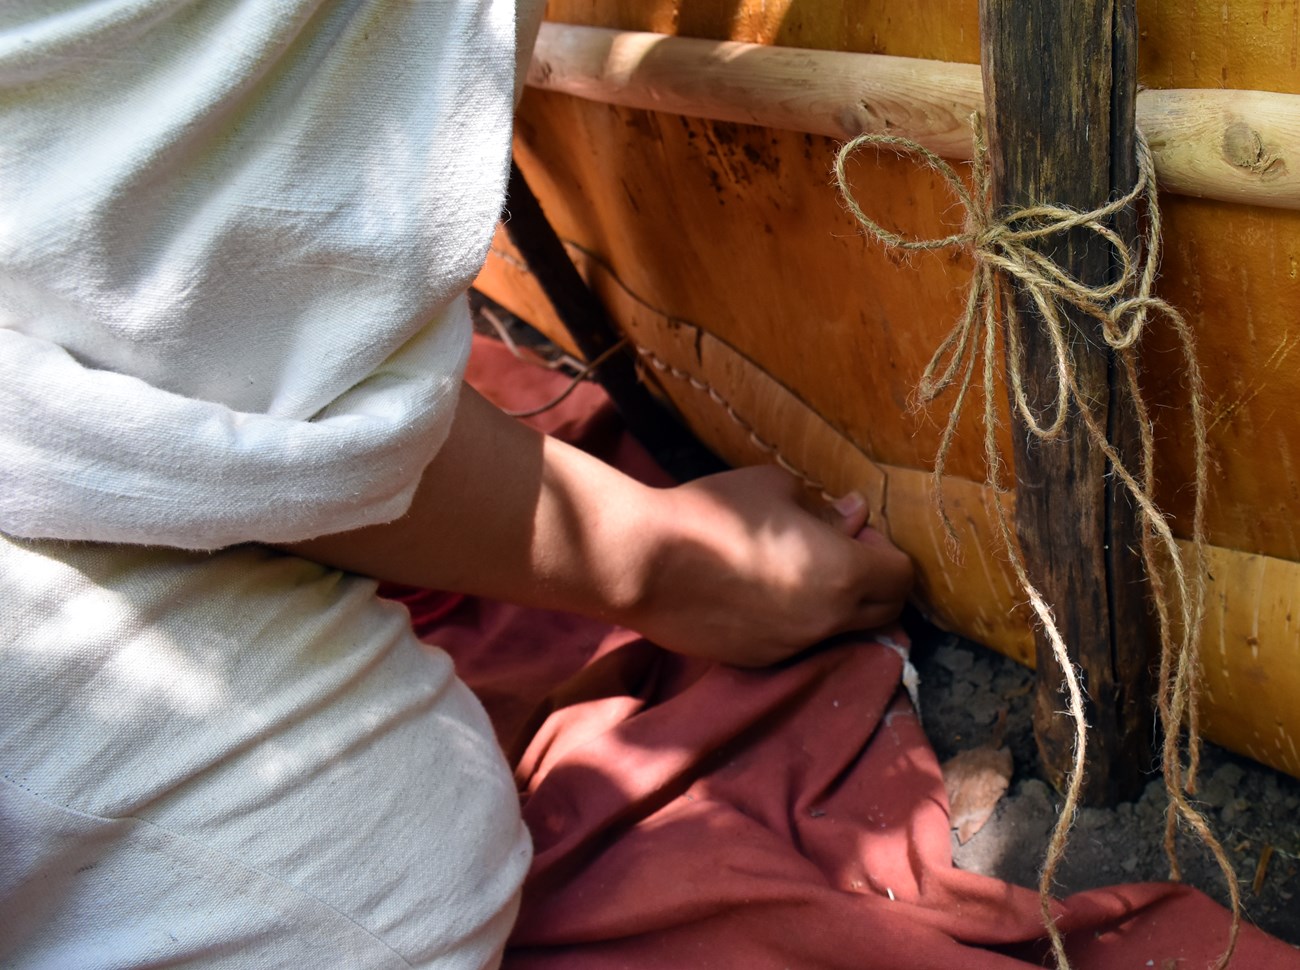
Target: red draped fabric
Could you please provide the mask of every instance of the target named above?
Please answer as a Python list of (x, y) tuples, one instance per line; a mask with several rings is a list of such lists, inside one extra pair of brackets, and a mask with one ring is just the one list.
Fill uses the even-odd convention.
[[(777, 669), (744, 671), (668, 655), (631, 632), (575, 617), (424, 591), (389, 589), (388, 594), (405, 601), (421, 638), (451, 651), (461, 675), (483, 700), (516, 772), (525, 816), (537, 853), (505, 964), (506, 970), (594, 970), (820, 968), (828, 970), (1004, 970), (1049, 965), (1037, 893), (952, 866), (946, 798), (938, 764), (899, 680), (907, 638), (896, 628), (828, 643)], [(1227, 912), (1195, 890), (1169, 883), (1111, 886), (1073, 896), (1056, 905), (1072, 961), (1079, 970), (1209, 967), (1226, 942)], [(654, 483), (667, 483), (646, 455), (625, 437), (598, 388), (586, 386), (533, 422)], [(470, 381), (502, 406), (519, 409), (551, 398), (565, 379), (517, 360), (498, 343), (480, 341), (471, 362)], [(1246, 927), (1233, 966), (1249, 970), (1300, 969), (1300, 951)]]

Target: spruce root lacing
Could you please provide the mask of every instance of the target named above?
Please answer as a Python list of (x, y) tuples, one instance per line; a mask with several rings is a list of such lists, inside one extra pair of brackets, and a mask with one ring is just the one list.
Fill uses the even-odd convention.
[(817, 492), (825, 502), (834, 502), (837, 497), (829, 492), (825, 483), (813, 477), (790, 461), (777, 446), (760, 436), (756, 428), (738, 412), (730, 402), (711, 384), (665, 361), (651, 350), (638, 344), (635, 348), (637, 353), (656, 370), (688, 384), (695, 389), (704, 393), (725, 412), (729, 419), (743, 430), (752, 444), (769, 457), (781, 468), (798, 479), (809, 489)]
[[(1205, 498), (1207, 476), (1206, 429), (1202, 384), (1191, 329), (1177, 309), (1152, 293), (1162, 244), (1153, 159), (1145, 137), (1136, 132), (1138, 181), (1131, 191), (1088, 213), (1054, 205), (1032, 205), (1000, 216), (992, 212), (986, 148), (981, 119), (974, 118), (973, 193), (948, 163), (911, 139), (865, 133), (840, 147), (834, 171), (843, 200), (865, 231), (888, 249), (907, 251), (965, 249), (976, 262), (964, 312), (927, 364), (916, 391), (920, 404), (929, 404), (950, 388), (956, 389), (936, 456), (934, 474), (940, 514), (951, 543), (957, 540), (938, 486), (977, 367), (983, 396), (985, 481), (995, 493), (1004, 487), (1001, 456), (996, 437), (997, 341), (1000, 320), (1005, 347), (1006, 380), (1014, 408), (1032, 437), (1048, 442), (1064, 435), (1070, 413), (1076, 413), (1139, 510), (1142, 554), (1158, 619), (1161, 651), (1156, 702), (1163, 732), (1162, 769), (1169, 800), (1165, 840), (1172, 878), (1180, 878), (1174, 837), (1180, 819), (1210, 848), (1227, 881), (1233, 913), (1227, 948), (1214, 965), (1226, 968), (1235, 947), (1240, 921), (1240, 894), (1236, 876), (1221, 845), (1187, 795), (1195, 791), (1200, 749), (1197, 697), (1199, 640), (1206, 599)], [(1149, 414), (1138, 385), (1136, 348), (1151, 317), (1163, 317), (1178, 335), (1189, 393), (1194, 445), (1195, 491), (1190, 562), (1184, 562), (1168, 522), (1153, 500), (1153, 434)], [(846, 161), (867, 146), (916, 157), (943, 178), (966, 210), (963, 231), (935, 239), (915, 239), (887, 230), (863, 211), (846, 176)], [(1066, 778), (1064, 802), (1047, 850), (1040, 879), (1041, 907), (1059, 968), (1070, 967), (1051, 909), (1051, 890), (1077, 809), (1086, 760), (1086, 725), (1080, 679), (1048, 605), (1030, 579), (1001, 503), (994, 501), (998, 531), (1019, 582), (1063, 672), (1075, 734), (1074, 760)], [(1103, 339), (1121, 363), (1140, 427), (1140, 465), (1135, 475), (1107, 438), (1104, 424), (1078, 386), (1066, 312), (1071, 307), (1099, 322)], [(996, 272), (1008, 275), (1036, 309), (1053, 352), (1056, 396), (1044, 417), (1035, 412), (1025, 393), (1022, 323), (1013, 294), (996, 298)], [(1113, 251), (1119, 272), (1112, 282), (1090, 285), (1075, 278), (1033, 247), (1074, 230), (1090, 232)], [(1146, 203), (1146, 227), (1141, 248), (1129, 246), (1105, 221), (1141, 199)]]

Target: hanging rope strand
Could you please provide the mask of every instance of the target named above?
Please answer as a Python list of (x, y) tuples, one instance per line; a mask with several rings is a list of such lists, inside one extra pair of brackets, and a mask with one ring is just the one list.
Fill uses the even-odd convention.
[[(1179, 878), (1175, 834), (1180, 819), (1210, 848), (1227, 882), (1233, 913), (1227, 948), (1215, 966), (1228, 966), (1240, 926), (1240, 887), (1225, 851), (1186, 794), (1195, 790), (1200, 751), (1198, 703), (1199, 641), (1206, 601), (1205, 497), (1208, 466), (1203, 392), (1191, 328), (1176, 308), (1153, 294), (1162, 232), (1151, 151), (1141, 131), (1136, 133), (1138, 181), (1130, 191), (1089, 212), (1042, 204), (1018, 209), (999, 219), (992, 213), (986, 147), (981, 118), (972, 118), (974, 132), (973, 193), (947, 162), (915, 142), (894, 136), (863, 134), (842, 146), (835, 160), (835, 177), (846, 206), (866, 231), (886, 248), (908, 251), (968, 250), (976, 262), (963, 314), (932, 356), (919, 381), (915, 398), (924, 406), (956, 386), (935, 459), (935, 496), (950, 545), (956, 546), (956, 533), (943, 505), (941, 481), (975, 372), (981, 371), (986, 482), (993, 494), (997, 529), (1018, 581), (1061, 669), (1076, 741), (1063, 806), (1046, 853), (1040, 881), (1043, 914), (1059, 967), (1070, 967), (1051, 907), (1053, 882), (1078, 805), (1086, 757), (1087, 731), (1081, 683), (1049, 605), (1029, 579), (1014, 532), (996, 495), (1003, 489), (1001, 455), (997, 440), (997, 335), (1005, 339), (1005, 373), (1013, 407), (1031, 436), (1048, 441), (1063, 435), (1071, 412), (1079, 414), (1090, 440), (1102, 452), (1138, 510), (1142, 553), (1158, 621), (1161, 648), (1156, 703), (1164, 734), (1161, 761), (1168, 798), (1166, 845), (1172, 878)], [(1164, 319), (1178, 336), (1190, 398), (1195, 471), (1191, 561), (1186, 563), (1167, 519), (1154, 503), (1154, 440), (1149, 411), (1139, 389), (1136, 349), (1152, 317)], [(868, 146), (915, 157), (941, 176), (965, 209), (964, 231), (933, 239), (916, 239), (884, 228), (862, 210), (845, 171), (849, 159)], [(1108, 439), (1104, 425), (1078, 386), (1065, 311), (1068, 306), (1098, 321), (1104, 344), (1118, 355), (1140, 426), (1138, 470), (1135, 475)], [(1042, 415), (1031, 404), (1025, 387), (1021, 321), (1014, 296), (1005, 293), (999, 318), (996, 273), (1010, 277), (1035, 308), (1053, 350), (1055, 398)], [(1074, 230), (1086, 231), (1108, 246), (1116, 258), (1116, 279), (1096, 285), (1083, 283), (1035, 248), (1034, 244)], [(1130, 246), (1105, 222), (1141, 199), (1146, 203), (1146, 228), (1140, 249)]]

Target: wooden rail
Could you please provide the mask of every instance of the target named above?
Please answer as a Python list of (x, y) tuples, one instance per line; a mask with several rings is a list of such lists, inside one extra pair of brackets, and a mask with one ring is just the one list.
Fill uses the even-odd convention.
[[(547, 23), (542, 26), (526, 82), (532, 87), (612, 104), (847, 139), (865, 131), (906, 136), (947, 157), (967, 160), (972, 153), (968, 117), (985, 104), (979, 66), (881, 55), (788, 48)], [(1137, 121), (1153, 147), (1161, 189), (1174, 193), (1277, 208), (1300, 209), (1300, 95), (1238, 90), (1186, 89), (1142, 91), (1137, 98)]]

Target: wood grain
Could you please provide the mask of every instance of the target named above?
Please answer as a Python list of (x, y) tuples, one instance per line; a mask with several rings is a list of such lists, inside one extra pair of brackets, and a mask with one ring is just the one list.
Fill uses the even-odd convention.
[[(794, 47), (851, 51), (976, 64), (980, 61), (978, 5), (967, 0), (914, 0), (903, 7), (893, 3), (863, 3), (859, 0), (549, 0), (547, 18), (557, 22)], [(1284, 0), (1138, 0), (1140, 84), (1149, 88), (1221, 88), (1300, 93), (1300, 6)]]
[[(632, 293), (603, 265), (576, 251), (575, 261), (616, 318), (659, 356), (705, 382), (727, 389), (731, 406), (769, 441), (835, 489), (861, 488), (871, 505), (873, 520), (885, 523), (891, 537), (918, 563), (920, 604), (931, 618), (1032, 667), (1035, 655), (1027, 610), (1007, 562), (998, 550), (990, 495), (982, 482), (951, 476), (944, 482), (945, 500), (959, 530), (961, 548), (954, 562), (934, 512), (932, 477), (924, 471), (877, 462), (741, 352), (684, 319), (669, 320), (639, 294)], [(1203, 650), (1205, 662), (1205, 733), (1210, 740), (1300, 777), (1300, 707), (1293, 702), (1300, 693), (1300, 612), (1295, 602), (1300, 583), (1300, 563), (1211, 546), (1209, 553), (1212, 579)], [(709, 445), (735, 465), (765, 462), (770, 458), (713, 399), (679, 380), (661, 376), (664, 392)], [(526, 318), (531, 306), (517, 261), (501, 239), (494, 245), (481, 281), (492, 295)], [(1014, 512), (1014, 495), (997, 496), (1008, 512)]]
[(904, 135), (947, 157), (971, 158), (970, 115), (981, 106), (983, 97), (978, 66), (898, 57), (780, 47), (548, 24), (541, 31), (526, 82), (532, 87), (612, 104), (847, 139), (866, 131)]
[(1160, 188), (1170, 193), (1278, 208), (1300, 209), (1300, 95), (1248, 90), (1148, 90), (1138, 97), (1138, 122), (1153, 148)]
[[(970, 159), (972, 152), (969, 117), (984, 106), (979, 71), (975, 65), (835, 51), (819, 51), (552, 24), (543, 25), (528, 76), (529, 86), (598, 102), (846, 139), (865, 131), (909, 137), (947, 158)], [(1161, 90), (1141, 93), (1136, 116), (1154, 151), (1160, 185), (1165, 191), (1280, 208), (1300, 208), (1300, 95), (1259, 91)]]
[[(828, 184), (834, 143), (818, 137), (611, 107), (530, 90), (524, 97), (515, 150), (562, 236), (600, 254), (626, 281), (668, 314), (693, 319), (744, 351), (872, 455), (892, 465), (929, 468), (943, 417), (943, 400), (927, 414), (910, 411), (911, 393), (928, 357), (960, 313), (970, 263), (955, 253), (899, 261), (864, 239)], [(1165, 248), (1159, 293), (1183, 309), (1196, 332), (1212, 416), (1213, 495), (1207, 525), (1216, 545), (1300, 560), (1300, 420), (1295, 420), (1300, 389), (1300, 214), (1186, 198), (1165, 197)], [(1180, 533), (1190, 511), (1190, 449), (1181, 429), (1185, 400), (1172, 340), (1157, 322), (1143, 358), (1144, 376), (1158, 427), (1158, 497)], [(887, 225), (919, 235), (942, 235), (961, 224), (941, 183), (905, 160), (863, 155), (852, 166), (861, 197)], [(972, 418), (962, 423), (951, 470), (962, 477), (982, 478), (978, 428)]]
[[(1073, 405), (1058, 437), (1033, 436), (1018, 411), (1013, 409), (1017, 504), (1015, 524), (1028, 577), (1047, 603), (1085, 697), (1090, 770), (1084, 775), (1080, 795), (1085, 804), (1110, 805), (1134, 797), (1145, 783), (1145, 766), (1151, 762), (1151, 685), (1146, 672), (1157, 655), (1145, 631), (1148, 607), (1140, 592), (1144, 577), (1131, 501)], [(1050, 0), (980, 0), (992, 202), (999, 210), (1027, 207), (1044, 198), (1082, 212), (1097, 208), (1135, 182), (1133, 116), (1137, 74), (1131, 10), (1112, 0), (1079, 0), (1063, 6)], [(1117, 356), (1106, 347), (1099, 322), (1081, 311), (1062, 306), (1062, 326), (1079, 395), (1133, 468), (1138, 468), (1136, 420)], [(1061, 713), (1064, 672), (1048, 629), (1036, 623), (1037, 678), (1034, 711), (1034, 732), (1045, 777), (1063, 789), (1078, 747), (1075, 724)], [(1023, 385), (1031, 408), (1048, 424), (1063, 377), (1046, 321), (1021, 287), (1006, 279), (1006, 300), (1015, 300), (1023, 349)], [(1071, 278), (1100, 286), (1117, 278), (1111, 252), (1086, 231), (1076, 230), (1036, 245)], [(1135, 233), (1135, 219), (1123, 214), (1111, 227), (1130, 240)]]
[[(922, 469), (931, 465), (946, 402), (926, 413), (910, 410), (913, 382), (962, 308), (971, 263), (956, 251), (905, 262), (865, 239), (828, 182), (836, 144), (826, 139), (605, 106), (530, 90), (517, 125), (515, 153), (561, 236), (599, 254), (634, 291), (650, 295), (666, 315), (704, 321), (711, 333), (749, 353), (784, 386), (798, 388), (809, 404), (881, 462)], [(961, 224), (940, 179), (897, 156), (867, 154), (854, 161), (850, 172), (885, 223), (923, 235), (944, 235)], [(983, 478), (979, 426), (970, 414), (950, 462), (954, 475)]]
[[(704, 355), (722, 360), (720, 346), (745, 363), (726, 365), (733, 392), (755, 394), (761, 434), (790, 446), (830, 481), (859, 456), (887, 472), (886, 509), (895, 534), (918, 559), (935, 616), (951, 627), (1031, 663), (1029, 627), (994, 546), (967, 543), (962, 569), (950, 566), (932, 511), (928, 475), (946, 401), (924, 414), (909, 410), (912, 391), (928, 356), (960, 313), (971, 264), (957, 253), (895, 260), (862, 237), (830, 187), (832, 138), (601, 104), (530, 89), (521, 107), (515, 153), (556, 227), (623, 327), (636, 313), (640, 332), (699, 329)], [(1164, 193), (1166, 244), (1159, 292), (1182, 308), (1196, 331), (1212, 412), (1213, 491), (1209, 522), (1217, 603), (1206, 632), (1209, 737), (1299, 775), (1291, 741), (1300, 729), (1300, 627), (1289, 619), (1300, 593), (1300, 422), (1296, 414), (1300, 393), (1300, 212)], [(904, 7), (836, 0), (551, 0), (555, 20), (707, 38), (976, 63), (979, 56), (974, 4), (966, 0), (919, 0)], [(1139, 0), (1141, 81), (1169, 88), (1227, 83), (1245, 88), (1300, 94), (1300, 74), (1292, 63), (1295, 7), (1258, 0)], [(866, 153), (854, 162), (852, 177), (863, 202), (891, 228), (932, 236), (961, 226), (961, 214), (934, 179), (905, 160)], [(1180, 530), (1190, 508), (1184, 393), (1168, 340), (1157, 330), (1143, 356), (1144, 381), (1158, 426), (1158, 499)], [(977, 426), (963, 421), (947, 488), (962, 488), (962, 529), (976, 535), (989, 532)], [(562, 339), (500, 239), (480, 280), (489, 293)], [(722, 429), (714, 402), (687, 386), (678, 388), (673, 401), (696, 427)], [(731, 461), (759, 461), (763, 453), (735, 440)], [(1239, 92), (1207, 90), (1197, 96), (1231, 102)], [(811, 413), (798, 421), (782, 417), (788, 407)], [(682, 362), (689, 365), (694, 341), (684, 342)], [(615, 299), (624, 286), (639, 298)]]

